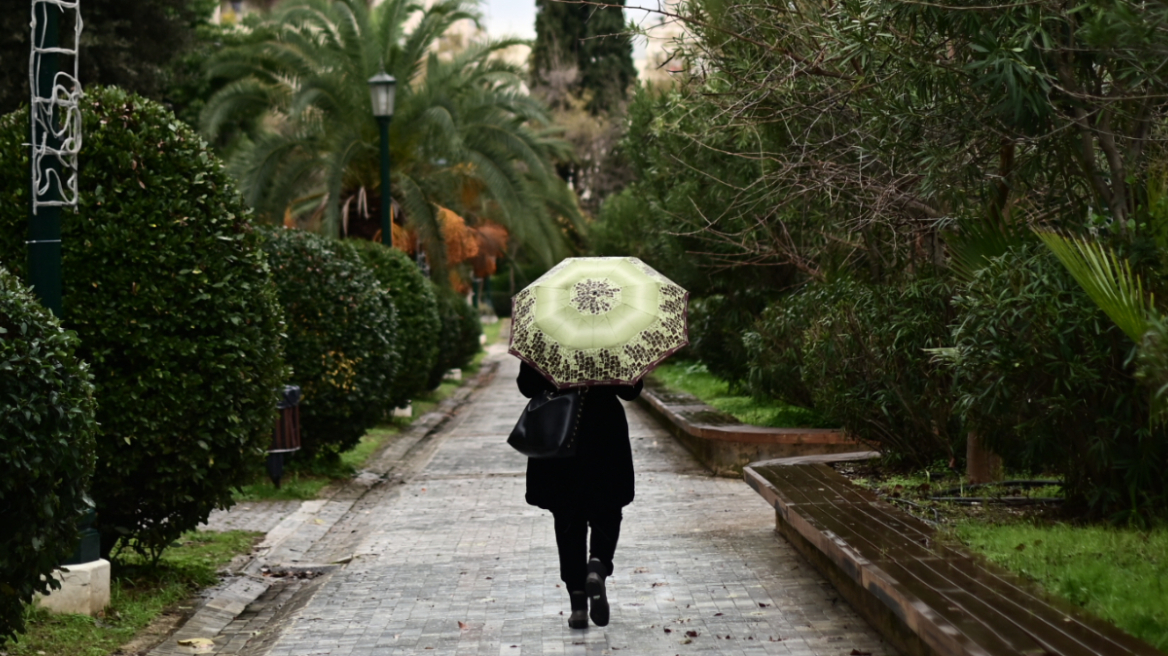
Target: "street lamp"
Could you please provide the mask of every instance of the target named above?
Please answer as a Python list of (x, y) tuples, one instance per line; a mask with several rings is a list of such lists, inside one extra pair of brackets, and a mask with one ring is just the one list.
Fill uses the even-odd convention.
[(393, 115), (394, 107), (396, 79), (382, 71), (368, 80), (372, 104), (372, 113), (378, 120), (380, 131), (381, 214), (382, 243), (393, 246), (392, 227), (390, 213), (391, 201), (390, 184), (389, 125)]

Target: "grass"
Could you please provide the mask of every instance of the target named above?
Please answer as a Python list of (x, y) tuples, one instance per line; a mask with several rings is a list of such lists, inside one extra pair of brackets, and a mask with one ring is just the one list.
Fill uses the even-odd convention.
[(1007, 569), (1039, 583), (1048, 592), (1110, 622), (1161, 650), (1168, 650), (1168, 526), (1149, 531), (1105, 526), (1085, 526), (1024, 524), (994, 525), (969, 520), (954, 527), (954, 535), (969, 547)]
[(813, 411), (805, 408), (785, 404), (775, 400), (763, 400), (732, 392), (727, 382), (710, 373), (703, 364), (680, 361), (662, 364), (650, 375), (667, 387), (692, 394), (707, 404), (734, 417), (739, 421), (751, 425), (780, 428), (809, 427), (834, 428)]
[(225, 533), (191, 532), (166, 551), (157, 565), (153, 566), (130, 553), (111, 563), (111, 604), (98, 618), (79, 615), (57, 615), (33, 606), (26, 607), (27, 630), (17, 642), (3, 645), (0, 650), (11, 656), (106, 656), (125, 644), (167, 609), (189, 608), (194, 593), (218, 582), (217, 572), (236, 555), (246, 553), (263, 537), (260, 533), (234, 531)]

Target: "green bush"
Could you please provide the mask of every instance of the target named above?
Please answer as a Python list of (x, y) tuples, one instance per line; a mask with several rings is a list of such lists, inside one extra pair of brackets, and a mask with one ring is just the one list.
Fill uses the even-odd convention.
[(941, 458), (952, 461), (960, 454), (964, 436), (957, 413), (953, 409), (950, 372), (925, 350), (948, 346), (952, 313), (949, 286), (940, 280), (922, 279), (899, 288), (839, 282), (842, 287), (832, 292), (838, 301), (822, 309), (803, 336), (802, 374), (805, 385), (811, 389), (815, 409), (844, 427), (855, 438), (878, 447), (886, 457), (913, 466), (926, 466)]
[(85, 495), (94, 467), (95, 403), (87, 366), (75, 354), (78, 341), (74, 334), (63, 330), (50, 312), (39, 305), (13, 275), (0, 266), (0, 473), (0, 568), (0, 641), (23, 630), (23, 604), (29, 602), (35, 592), (47, 592), (60, 584), (49, 577), (55, 567), (75, 550), (78, 538), (77, 519), (89, 508)]
[(803, 345), (805, 332), (824, 310), (838, 302), (840, 294), (849, 287), (845, 285), (811, 285), (769, 304), (752, 327), (742, 337), (747, 365), (747, 386), (751, 394), (757, 398), (776, 398), (793, 405), (810, 408), (814, 405), (812, 389), (803, 381)]
[(264, 245), (287, 319), (285, 352), (293, 371), (290, 381), (302, 387), (301, 416), (302, 456), (330, 460), (356, 445), (367, 430), (377, 424), (392, 406), (395, 390), (395, 378), (400, 362), (396, 344), (398, 330), (393, 301), (350, 242), (334, 240), (300, 230), (278, 228), (265, 230), (268, 237)]
[(766, 306), (766, 298), (758, 292), (745, 291), (726, 295), (713, 295), (690, 300), (688, 322), (690, 344), (684, 353), (701, 361), (711, 373), (727, 381), (733, 390), (739, 388), (748, 379), (750, 362), (743, 338)]
[[(98, 410), (97, 466), (92, 489), (106, 553), (118, 537), (127, 537), (129, 546), (156, 556), (178, 536), (202, 523), (213, 509), (232, 505), (231, 488), (248, 480), (270, 439), (278, 386), (285, 381), (280, 335), (281, 315), (264, 257), (247, 211), (219, 162), (199, 137), (160, 105), (114, 88), (88, 88), (82, 106), (85, 145), (80, 156), (80, 204), (77, 213), (63, 214), (64, 324), (82, 340), (78, 354), (92, 366)], [(21, 110), (0, 119), (0, 258), (15, 273), (23, 276), (28, 199), (27, 112)]]
[(422, 274), (410, 257), (402, 251), (365, 240), (352, 240), (364, 262), (389, 294), (396, 309), (399, 328), (396, 344), (401, 357), (399, 372), (395, 379), (392, 403), (401, 408), (418, 393), (426, 390), (431, 372), (437, 362), (439, 333), (441, 325), (433, 286)]
[(1134, 345), (1090, 300), (1050, 252), (1040, 247), (1029, 247), (992, 260), (954, 300), (961, 315), (953, 331), (954, 352), (949, 359), (954, 374), (957, 405), (967, 424), (1012, 465), (1058, 472), (1065, 476), (1064, 489), (1070, 507), (1100, 515), (1161, 510), (1168, 501), (1168, 480), (1163, 473), (1168, 457), (1168, 441), (1163, 428), (1149, 429), (1147, 392), (1136, 383), (1129, 360)]
[(428, 384), (431, 390), (440, 384), (445, 373), (452, 368), (464, 368), (472, 362), (475, 355), (481, 350), (480, 337), (482, 330), (478, 312), (460, 295), (449, 289), (439, 289), (437, 295), (441, 329), (439, 344), (439, 356), (435, 366), (431, 369)]

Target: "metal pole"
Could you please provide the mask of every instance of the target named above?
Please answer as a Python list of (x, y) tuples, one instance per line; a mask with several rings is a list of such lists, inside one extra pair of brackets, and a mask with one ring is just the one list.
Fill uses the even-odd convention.
[[(61, 233), (61, 207), (56, 205), (42, 205), (34, 210), (33, 198), (42, 203), (61, 200), (61, 161), (54, 156), (42, 158), (39, 179), (47, 182), (43, 190), (33, 189), (30, 196), (27, 249), (29, 269), (29, 284), (42, 303), (58, 317), (62, 316)], [(59, 48), (59, 28), (60, 8), (46, 3), (38, 3), (33, 7), (43, 13), (37, 16), (34, 43), (47, 50)], [(59, 70), (59, 54), (50, 51), (41, 53), (37, 81), (38, 88), (52, 90)], [(33, 147), (45, 140), (49, 150), (59, 149), (62, 143), (52, 129), (41, 135), (36, 118), (38, 99), (34, 96), (31, 108), (31, 134)], [(54, 108), (51, 120), (52, 127), (57, 128), (59, 118)]]
[(380, 133), (380, 164), (381, 186), (381, 215), (382, 243), (392, 247), (393, 241), (391, 214), (390, 173), (389, 130), (390, 117), (378, 117)]

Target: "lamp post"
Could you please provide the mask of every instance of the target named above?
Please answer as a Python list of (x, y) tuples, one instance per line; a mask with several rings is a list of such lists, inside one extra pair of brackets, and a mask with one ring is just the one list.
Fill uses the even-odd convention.
[(372, 104), (372, 112), (378, 121), (380, 132), (381, 215), (382, 243), (393, 246), (391, 215), (389, 135), (389, 124), (393, 116), (396, 80), (382, 70), (368, 80)]

